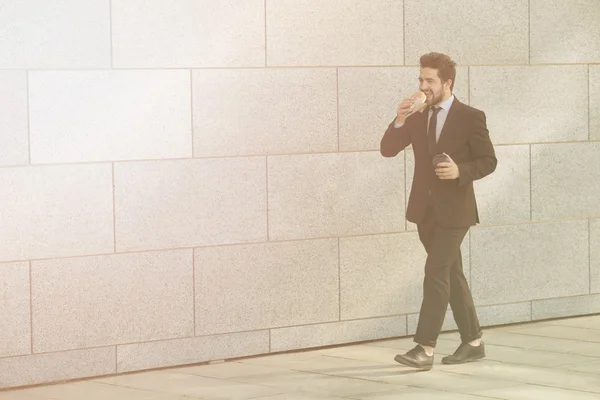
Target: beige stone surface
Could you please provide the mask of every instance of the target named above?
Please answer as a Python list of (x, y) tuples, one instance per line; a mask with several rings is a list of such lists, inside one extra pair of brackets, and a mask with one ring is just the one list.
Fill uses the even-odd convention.
[(266, 13), (267, 29), (267, 66), (327, 66), (350, 65), (403, 65), (403, 31), (402, 27), (403, 11), (402, 3), (394, 0), (381, 0), (377, 2), (366, 0), (354, 0), (350, 3), (340, 0), (321, 1), (317, 0), (305, 0), (301, 2), (294, 0), (280, 0), (267, 3)]
[[(587, 294), (578, 296), (561, 298), (555, 298), (532, 301), (532, 316), (534, 320), (548, 319), (553, 318), (561, 318), (580, 315), (600, 313), (600, 295), (596, 294), (588, 295)], [(597, 272), (592, 268), (592, 292), (596, 293), (594, 281)]]
[(216, 2), (209, 0), (182, 0), (175, 2), (167, 2), (159, 0), (112, 0), (112, 30), (114, 66), (121, 68), (190, 68), (213, 67), (248, 67), (265, 65), (265, 24), (263, 0), (227, 0)]
[(266, 329), (262, 331), (244, 332), (220, 335), (196, 337), (132, 344), (121, 345), (117, 346), (117, 372), (128, 372), (153, 368), (159, 368), (218, 360), (269, 353), (269, 333)]
[(487, 305), (581, 295), (589, 292), (588, 224), (586, 220), (474, 228), (471, 233), (471, 286), (475, 302), (479, 305)]
[(458, 64), (520, 64), (528, 62), (528, 3), (522, 0), (507, 0), (500, 2), (492, 0), (462, 0), (450, 2), (442, 0), (431, 0), (426, 4), (417, 0), (405, 0), (406, 65), (418, 65), (420, 55), (432, 51), (449, 54)]
[(194, 336), (192, 249), (150, 253), (141, 253), (42, 261), (32, 262), (32, 284), (33, 340), (34, 352), (46, 352), (111, 345), (116, 344)]
[(38, 354), (20, 357), (0, 358), (0, 388), (5, 388), (40, 384), (112, 374), (116, 372), (115, 357), (115, 347), (100, 347), (96, 348), (53, 353)]
[(0, 35), (0, 53), (6, 55), (0, 59), (0, 69), (46, 69), (69, 68), (111, 68), (110, 15), (110, 3), (104, 0), (92, 0), (84, 2), (77, 0), (67, 0), (56, 3), (39, 0), (3, 0), (3, 11), (0, 15), (0, 25), (3, 29)]
[(590, 268), (591, 274), (590, 291), (593, 293), (600, 293), (600, 218), (596, 218), (594, 219), (590, 219), (589, 226), (590, 261)]
[(22, 355), (31, 353), (31, 334), (30, 311), (30, 285), (29, 264), (25, 262), (19, 263), (0, 263), (0, 322), (0, 357), (4, 357)]
[(116, 247), (118, 251), (159, 249), (263, 241), (267, 239), (266, 169), (264, 157), (232, 158), (142, 162), (115, 164)]
[(600, 142), (589, 142), (587, 143), (568, 143), (541, 145), (532, 145), (531, 156), (531, 169), (532, 219), (536, 221), (543, 220), (600, 217), (600, 181), (594, 167), (600, 158)]
[(377, 152), (319, 154), (269, 157), (268, 162), (269, 202), (269, 237), (273, 240), (291, 239), (398, 232), (404, 230), (404, 174), (402, 166), (389, 159), (385, 159)]
[(405, 316), (395, 316), (391, 317), (366, 319), (300, 326), (275, 329), (271, 330), (271, 351), (275, 352), (355, 342), (380, 339), (390, 337), (402, 336), (406, 334), (406, 320)]
[(3, 144), (0, 148), (0, 165), (12, 165), (27, 164), (29, 160), (28, 125), (28, 105), (27, 82), (27, 73), (23, 71), (0, 71), (0, 140)]
[(0, 222), (3, 232), (0, 242), (0, 261), (26, 260), (31, 259), (104, 253), (114, 251), (113, 207), (112, 202), (112, 178), (110, 165), (88, 164), (90, 165), (77, 165), (4, 168), (0, 169), (0, 193), (4, 193)]
[(213, 156), (253, 154), (277, 154), (338, 151), (336, 72), (332, 69), (232, 69), (228, 70), (193, 70), (194, 156)]
[[(471, 105), (484, 111), (487, 117), (487, 124), (493, 143), (498, 144), (581, 141), (588, 139), (588, 130), (587, 67), (582, 65), (545, 65), (543, 66), (492, 66), (470, 67), (470, 93)], [(549, 93), (560, 93), (560, 96), (553, 96)]]
[(196, 333), (202, 335), (229, 332), (248, 331), (260, 329), (319, 323), (339, 320), (339, 289), (338, 244), (336, 239), (318, 240), (204, 248), (195, 249)]
[(600, 13), (600, 4), (594, 0), (576, 0), (568, 2), (557, 0), (530, 0), (530, 29), (531, 63), (539, 64), (544, 63), (600, 63), (600, 26), (597, 22), (597, 18)]
[(530, 145), (517, 145), (513, 146), (495, 146), (496, 157), (499, 161), (495, 171), (487, 177), (474, 182), (476, 197), (481, 224), (500, 224), (529, 222), (531, 218), (530, 207)]
[(31, 72), (29, 81), (30, 103), (31, 163), (53, 163), (176, 158), (190, 157), (192, 153), (191, 134), (190, 71), (176, 70), (138, 70), (134, 71), (118, 70), (106, 71), (41, 71)]
[(378, 235), (340, 239), (340, 283), (341, 315), (343, 319), (351, 319), (404, 314), (418, 311), (420, 307), (422, 298), (423, 270), (426, 258), (426, 253), (416, 233), (403, 233), (390, 235)]
[(600, 140), (600, 65), (589, 65), (589, 108), (590, 114), (589, 118), (590, 128), (590, 139), (595, 140)]

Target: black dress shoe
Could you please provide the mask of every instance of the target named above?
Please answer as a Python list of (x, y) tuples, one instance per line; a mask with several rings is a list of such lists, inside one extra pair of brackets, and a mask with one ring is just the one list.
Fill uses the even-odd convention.
[(483, 340), (479, 346), (473, 346), (468, 343), (462, 343), (458, 348), (453, 355), (445, 356), (447, 357), (442, 358), (442, 364), (459, 364), (463, 363), (470, 362), (481, 359), (485, 357), (485, 348)]
[(403, 355), (399, 354), (395, 357), (395, 361), (408, 366), (425, 370), (430, 370), (433, 366), (434, 356), (428, 356), (423, 348), (419, 344), (417, 346)]

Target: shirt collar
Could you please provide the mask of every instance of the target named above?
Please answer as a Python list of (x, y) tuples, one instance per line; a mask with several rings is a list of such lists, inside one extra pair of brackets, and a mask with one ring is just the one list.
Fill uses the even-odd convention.
[(448, 112), (453, 103), (454, 99), (454, 95), (451, 95), (450, 98), (438, 104), (438, 106)]

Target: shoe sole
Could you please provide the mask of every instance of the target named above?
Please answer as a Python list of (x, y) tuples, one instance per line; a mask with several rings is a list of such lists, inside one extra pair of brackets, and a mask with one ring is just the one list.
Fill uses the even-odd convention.
[(454, 365), (467, 363), (476, 361), (485, 358), (485, 354), (481, 355), (479, 355), (467, 358), (467, 359), (460, 361), (454, 361), (442, 359), (442, 364), (449, 365)]
[(418, 369), (425, 371), (431, 370), (433, 367), (433, 365), (424, 365), (426, 366), (416, 364), (400, 356), (397, 356), (393, 359), (397, 362), (404, 365)]

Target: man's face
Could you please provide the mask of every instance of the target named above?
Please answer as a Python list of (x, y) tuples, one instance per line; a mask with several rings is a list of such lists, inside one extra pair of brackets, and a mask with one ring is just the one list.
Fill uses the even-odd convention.
[(419, 79), (420, 85), (420, 90), (426, 94), (427, 98), (427, 104), (431, 106), (439, 103), (443, 100), (444, 96), (444, 89), (449, 88), (448, 84), (444, 85), (438, 75), (438, 70), (431, 68), (421, 68), (420, 73)]

